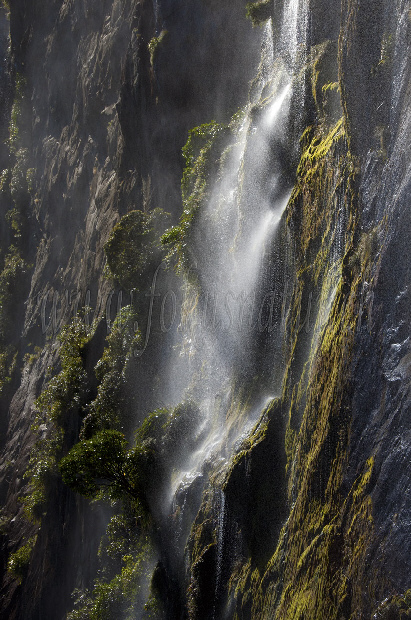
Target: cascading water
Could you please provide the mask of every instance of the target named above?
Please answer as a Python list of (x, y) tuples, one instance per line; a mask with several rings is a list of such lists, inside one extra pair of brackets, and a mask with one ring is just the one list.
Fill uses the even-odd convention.
[(283, 18), (280, 41), (281, 51), (285, 58), (289, 62), (292, 71), (298, 68), (298, 56), (305, 59), (308, 27), (308, 0), (287, 0), (284, 5), (284, 9)]
[[(307, 2), (292, 0), (285, 5), (281, 41), (281, 57), (275, 64), (271, 20), (265, 27), (258, 87), (254, 85), (252, 99), (234, 125), (235, 140), (225, 149), (208, 202), (203, 205), (197, 218), (192, 251), (198, 289), (189, 284), (186, 303), (188, 319), (182, 327), (183, 334), (178, 356), (173, 359), (170, 380), (171, 386), (180, 386), (174, 400), (192, 398), (198, 402), (203, 414), (199, 432), (200, 444), (186, 465), (186, 470), (174, 478), (169, 498), (173, 511), (184, 511), (190, 491), (195, 485), (198, 503), (203, 485), (194, 484), (213, 466), (223, 466), (241, 439), (247, 435), (273, 396), (268, 385), (261, 390), (252, 407), (246, 407), (245, 415), (234, 416), (235, 422), (230, 423), (230, 412), (236, 408), (236, 383), (239, 373), (247, 372), (252, 344), (256, 339), (256, 321), (249, 320), (256, 306), (261, 315), (261, 301), (264, 297), (264, 260), (276, 234), (280, 220), (289, 200), (292, 184), (287, 176), (286, 163), (288, 149), (287, 124), (291, 101), (296, 89), (294, 81), (303, 57), (307, 28)], [(217, 573), (216, 597), (221, 578), (224, 537), (224, 498), (218, 518)], [(181, 516), (178, 528), (181, 534)]]

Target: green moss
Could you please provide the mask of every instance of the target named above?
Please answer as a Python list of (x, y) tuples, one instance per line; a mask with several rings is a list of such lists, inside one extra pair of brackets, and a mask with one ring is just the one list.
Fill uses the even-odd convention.
[[(266, 565), (256, 565), (258, 547), (248, 546), (253, 550), (233, 567), (228, 585), (234, 617), (272, 618), (288, 620), (306, 618), (316, 620), (350, 618), (361, 609), (361, 585), (366, 582), (366, 556), (372, 539), (374, 526), (370, 493), (373, 483), (373, 455), (365, 456), (362, 470), (348, 491), (343, 489), (349, 443), (353, 357), (363, 282), (370, 279), (373, 252), (369, 249), (373, 232), (354, 240), (357, 211), (357, 165), (349, 150), (344, 117), (331, 125), (326, 117), (306, 129), (301, 140), (301, 154), (296, 183), (287, 212), (289, 230), (297, 242), (294, 288), (286, 324), (288, 359), (281, 402), (288, 423), (283, 436), (289, 516), (281, 532), (267, 544), (270, 558)], [(272, 491), (265, 487), (264, 474), (255, 478), (252, 491), (242, 500), (241, 483), (244, 487), (254, 466), (258, 472), (258, 459), (275, 439), (270, 425), (253, 449), (243, 449), (233, 458), (227, 485), (227, 509), (241, 527), (241, 536), (245, 541), (257, 524), (246, 525), (244, 518), (250, 498), (253, 508), (266, 500), (257, 499), (259, 487), (267, 498)], [(315, 85), (322, 95), (339, 94), (333, 79)], [(206, 513), (197, 521), (206, 527)], [(277, 448), (270, 453), (279, 454), (281, 449)], [(280, 479), (278, 472), (270, 481)]]
[(25, 77), (21, 74), (17, 73), (15, 79), (15, 93), (11, 113), (11, 118), (9, 126), (9, 149), (14, 153), (17, 151), (19, 142), (20, 128), (22, 116), (22, 103), (25, 95), (26, 83)]
[(24, 283), (31, 267), (22, 257), (20, 250), (14, 245), (10, 245), (4, 260), (3, 270), (0, 273), (0, 343), (4, 345), (10, 341), (10, 336), (14, 331), (16, 315), (16, 307), (20, 301), (20, 296), (16, 294), (16, 289)]
[[(277, 608), (275, 618), (335, 618), (346, 617), (348, 606), (356, 604), (349, 592), (350, 583), (361, 583), (365, 555), (373, 527), (371, 502), (368, 495), (372, 477), (373, 459), (365, 463), (363, 472), (345, 498), (341, 494), (349, 430), (351, 368), (361, 283), (369, 268), (369, 258), (360, 242), (356, 251), (359, 258), (349, 276), (349, 287), (342, 259), (330, 260), (335, 224), (335, 203), (347, 210), (346, 222), (351, 221), (354, 198), (353, 166), (344, 136), (343, 121), (339, 121), (326, 135), (321, 127), (307, 130), (302, 139), (303, 149), (289, 222), (298, 236), (302, 250), (298, 262), (297, 280), (288, 325), (292, 345), (283, 398), (289, 403), (290, 414), (286, 437), (289, 482), (288, 487), (289, 500), (292, 507), (286, 528), (259, 588), (260, 605), (256, 610)], [(307, 334), (311, 335), (309, 362), (298, 370), (299, 382), (296, 386), (292, 379), (297, 370), (295, 360), (300, 355), (299, 348), (304, 341), (301, 323), (301, 305), (307, 290), (316, 291), (319, 306), (315, 309), (313, 324)], [(345, 233), (345, 253), (352, 242), (352, 232), (348, 226)], [(285, 585), (282, 591), (273, 585), (279, 574)], [(285, 568), (281, 566), (281, 557), (287, 557)], [(332, 166), (338, 154), (339, 167)]]
[(322, 92), (325, 93), (329, 91), (337, 90), (339, 89), (339, 85), (338, 82), (328, 82), (322, 86)]
[(95, 368), (96, 377), (99, 383), (96, 398), (87, 407), (87, 412), (83, 420), (80, 435), (80, 439), (89, 439), (95, 432), (105, 429), (115, 429), (120, 430), (128, 426), (127, 412), (129, 408), (127, 395), (126, 382), (127, 373), (132, 364), (134, 357), (134, 351), (140, 344), (141, 336), (138, 327), (136, 310), (131, 306), (125, 306), (118, 314), (107, 337), (107, 343), (102, 356)]
[(182, 181), (183, 212), (178, 225), (166, 231), (161, 238), (162, 243), (169, 248), (168, 258), (176, 254), (177, 259), (177, 270), (188, 274), (191, 268), (190, 249), (190, 236), (196, 215), (200, 207), (208, 198), (210, 189), (209, 184), (210, 175), (216, 168), (216, 161), (221, 151), (222, 141), (228, 136), (230, 129), (213, 121), (211, 123), (205, 124), (191, 130), (186, 144), (183, 149), (185, 164)]
[(25, 545), (22, 546), (15, 552), (10, 555), (7, 565), (7, 569), (10, 574), (16, 579), (20, 582), (26, 577), (28, 569), (30, 563), (30, 559), (36, 542), (37, 536), (33, 536)]
[(35, 190), (35, 175), (36, 171), (35, 168), (28, 168), (26, 172), (26, 181), (28, 190), (31, 195), (34, 194)]
[(381, 620), (407, 620), (411, 618), (411, 590), (408, 590), (403, 596), (397, 595), (392, 596), (385, 600), (378, 608), (376, 612), (372, 617)]
[(149, 577), (149, 572), (153, 564), (153, 552), (149, 537), (141, 536), (137, 543), (121, 559), (121, 565), (117, 573), (110, 577), (101, 577), (95, 581), (92, 591), (77, 591), (73, 594), (76, 598), (74, 610), (67, 615), (67, 620), (117, 620), (122, 617), (126, 620), (131, 620), (137, 617), (141, 610), (141, 606), (145, 596)]
[(136, 210), (126, 214), (114, 228), (104, 248), (107, 259), (109, 271), (108, 275), (113, 277), (126, 289), (130, 290), (134, 289), (143, 290), (151, 280), (154, 271), (162, 262), (164, 255), (159, 239), (167, 226), (169, 216), (160, 209), (156, 209), (148, 213)]
[(162, 30), (158, 37), (153, 37), (148, 44), (148, 48), (150, 55), (150, 63), (153, 68), (154, 64), (157, 53), (160, 46), (164, 40), (168, 33), (168, 31), (166, 30)]
[(288, 424), (286, 431), (285, 442), (285, 447), (287, 459), (287, 470), (291, 463), (294, 456), (296, 445), (297, 438), (297, 434), (295, 430)]
[(246, 17), (251, 19), (253, 26), (260, 26), (266, 22), (272, 15), (273, 8), (272, 7), (272, 0), (264, 0), (257, 2), (249, 2), (246, 6)]
[(28, 468), (24, 476), (29, 482), (29, 492), (22, 500), (27, 515), (30, 520), (38, 521), (47, 507), (48, 493), (58, 475), (58, 469), (57, 464), (63, 448), (66, 430), (72, 427), (74, 418), (76, 425), (81, 408), (85, 401), (87, 385), (87, 379), (82, 352), (90, 337), (85, 325), (80, 319), (75, 319), (70, 325), (64, 327), (59, 337), (61, 343), (60, 358), (62, 369), (49, 383), (36, 402), (37, 415), (32, 429), (40, 435), (32, 451)]
[(4, 390), (11, 384), (13, 375), (16, 369), (17, 357), (17, 351), (13, 345), (3, 346), (0, 355), (0, 395), (3, 394)]

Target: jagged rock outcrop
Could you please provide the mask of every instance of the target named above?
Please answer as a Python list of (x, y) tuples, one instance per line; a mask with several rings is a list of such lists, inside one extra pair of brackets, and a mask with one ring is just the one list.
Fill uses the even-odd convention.
[[(111, 322), (115, 316), (119, 288), (112, 297), (113, 283), (103, 275), (104, 257), (103, 247), (118, 219), (132, 209), (148, 210), (158, 206), (178, 217), (180, 206), (181, 150), (190, 128), (206, 119), (229, 114), (231, 107), (246, 97), (251, 67), (243, 71), (244, 62), (237, 59), (258, 54), (258, 42), (242, 49), (232, 45), (232, 37), (243, 43), (252, 28), (240, 11), (237, 23), (227, 19), (233, 7), (207, 6), (200, 2), (188, 8), (137, 2), (13, 2), (1, 12), (3, 58), (8, 59), (2, 70), (2, 136), (8, 136), (12, 106), (18, 130), (13, 148), (2, 153), (2, 168), (13, 171), (20, 164), (23, 197), (17, 197), (28, 235), (23, 249), (30, 280), (15, 280), (14, 294), (18, 300), (19, 314), (13, 317), (17, 357), (10, 390), (6, 385), (2, 402), (2, 469), (1, 482), (3, 537), (2, 559), (3, 565), (2, 618), (61, 617), (71, 604), (70, 596), (74, 587), (88, 583), (95, 573), (94, 562), (98, 544), (92, 517), (88, 528), (88, 508), (60, 486), (38, 537), (28, 577), (20, 587), (6, 572), (7, 557), (37, 530), (25, 520), (18, 498), (25, 494), (24, 474), (36, 436), (31, 429), (35, 415), (33, 404), (44, 386), (45, 376), (59, 369), (55, 338), (63, 326), (85, 305), (92, 308), (85, 321), (101, 320), (102, 326), (90, 349), (88, 364), (92, 368), (101, 356), (106, 332), (107, 301), (111, 301)], [(150, 410), (151, 376), (158, 361), (153, 360), (137, 379), (140, 399), (146, 412)], [(6, 216), (14, 201), (3, 187), (2, 252), (14, 242)], [(204, 47), (198, 45), (200, 34), (213, 37), (225, 66), (211, 66)], [(226, 72), (233, 81), (227, 99), (218, 99)], [(215, 35), (216, 20), (226, 28), (226, 38)], [(153, 41), (162, 29), (168, 32), (162, 43)], [(6, 51), (8, 26), (10, 30), (10, 51)], [(25, 177), (31, 174), (29, 189)]]

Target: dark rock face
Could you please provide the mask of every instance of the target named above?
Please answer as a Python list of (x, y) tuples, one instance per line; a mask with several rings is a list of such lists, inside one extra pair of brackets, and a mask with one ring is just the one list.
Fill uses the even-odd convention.
[[(155, 514), (156, 562), (151, 587), (159, 602), (151, 618), (331, 619), (408, 617), (411, 566), (410, 431), (410, 267), (409, 252), (411, 177), (410, 53), (411, 13), (405, 1), (345, 0), (329, 4), (310, 1), (307, 62), (298, 79), (304, 79), (304, 113), (297, 98), (291, 103), (290, 136), (306, 125), (298, 155), (285, 153), (286, 184), (296, 183), (263, 277), (281, 284), (274, 314), (284, 325), (274, 333), (283, 340), (274, 346), (261, 333), (254, 344), (252, 369), (238, 369), (236, 388), (245, 400), (254, 398), (255, 384), (267, 384), (273, 358), (283, 360), (281, 395), (266, 408), (257, 426), (224, 464), (210, 462), (178, 500), (171, 521)], [(215, 120), (224, 125), (247, 102), (251, 80), (256, 84), (263, 31), (245, 19), (245, 2), (117, 0), (100, 1), (10, 0), (10, 13), (0, 8), (0, 238), (1, 242), (0, 385), (0, 565), (2, 572), (0, 617), (9, 620), (62, 619), (73, 609), (72, 591), (91, 589), (99, 568), (98, 548), (112, 512), (77, 496), (56, 477), (50, 491), (52, 499), (39, 524), (26, 519), (20, 499), (27, 493), (26, 470), (37, 439), (35, 402), (52, 375), (60, 372), (58, 332), (84, 306), (84, 321), (95, 326), (94, 337), (80, 350), (88, 388), (68, 424), (67, 449), (75, 442), (100, 386), (95, 370), (102, 358), (119, 291), (105, 273), (104, 245), (124, 214), (164, 209), (176, 224), (182, 212), (180, 185), (184, 164), (181, 151), (192, 127)], [(123, 414), (136, 417), (125, 431), (131, 433), (149, 412), (163, 405), (162, 375), (172, 355), (172, 337), (157, 317), (143, 362), (119, 371)], [(30, 540), (35, 542), (21, 582), (7, 568), (10, 556)], [(155, 264), (147, 263), (147, 289), (139, 291), (147, 318)], [(277, 1), (272, 11), (274, 37), (279, 35), (283, 4)], [(162, 295), (180, 283), (171, 275), (157, 284)], [(42, 441), (49, 441), (50, 428), (42, 429)], [(140, 527), (141, 516), (132, 515), (133, 527)], [(157, 247), (153, 260), (162, 261)]]
[[(178, 218), (180, 208), (181, 150), (190, 128), (214, 117), (226, 117), (247, 98), (247, 87), (259, 54), (259, 41), (239, 7), (206, 6), (202, 1), (191, 7), (165, 4), (155, 8), (151, 2), (63, 2), (12, 2), (9, 20), (1, 9), (2, 39), (2, 111), (1, 136), (8, 137), (13, 91), (10, 85), (21, 75), (25, 83), (24, 106), (20, 120), (20, 145), (28, 150), (28, 168), (35, 168), (30, 204), (27, 260), (32, 264), (31, 283), (25, 291), (26, 316), (15, 321), (15, 331), (20, 341), (19, 364), (24, 354), (53, 341), (61, 326), (86, 304), (93, 307), (88, 319), (105, 316), (112, 284), (103, 277), (103, 246), (120, 216), (132, 209), (162, 207)], [(25, 369), (2, 398), (2, 473), (1, 492), (6, 522), (18, 514), (3, 540), (3, 575), (2, 616), (10, 618), (61, 617), (71, 606), (71, 593), (76, 586), (88, 585), (94, 576), (99, 535), (95, 531), (96, 515), (90, 518), (88, 507), (60, 486), (55, 491), (55, 509), (49, 511), (38, 536), (34, 558), (25, 585), (18, 587), (5, 571), (8, 554), (34, 531), (24, 519), (17, 498), (24, 490), (24, 475), (34, 438), (30, 427), (34, 420), (33, 403), (43, 387), (45, 369), (58, 363), (49, 343), (42, 356)], [(142, 391), (152, 392), (150, 363), (140, 378), (140, 398), (150, 407), (148, 395), (142, 397)], [(164, 29), (168, 35), (151, 60), (148, 43)], [(198, 44), (199, 38), (210, 43), (224, 62), (212, 64), (207, 46)], [(221, 82), (228, 74), (230, 82), (227, 99), (220, 100)], [(13, 166), (7, 148), (2, 155), (2, 168)], [(3, 249), (10, 245), (6, 223), (2, 224)], [(11, 52), (7, 58), (7, 33), (10, 27)], [(97, 348), (104, 346), (104, 327)], [(95, 365), (101, 354), (91, 353)], [(106, 515), (100, 519), (104, 533)], [(66, 567), (61, 570), (63, 556)], [(233, 11), (239, 18), (231, 19)]]

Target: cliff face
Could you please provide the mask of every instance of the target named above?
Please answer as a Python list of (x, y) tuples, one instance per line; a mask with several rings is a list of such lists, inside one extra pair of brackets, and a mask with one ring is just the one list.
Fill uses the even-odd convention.
[(11, 0), (0, 9), (1, 194), (0, 353), (1, 459), (0, 463), (2, 618), (296, 618), (397, 618), (410, 616), (409, 442), (409, 266), (408, 251), (410, 176), (410, 5), (406, 2), (344, 0), (330, 8), (320, 0), (247, 5), (241, 2), (56, 1)]

